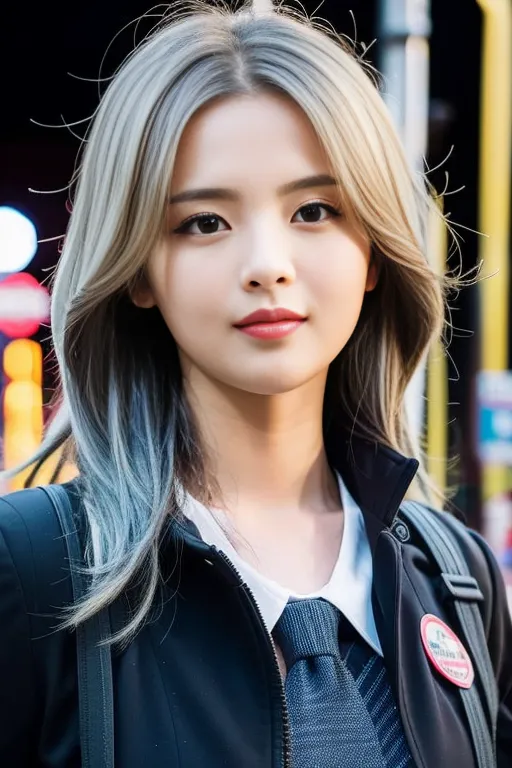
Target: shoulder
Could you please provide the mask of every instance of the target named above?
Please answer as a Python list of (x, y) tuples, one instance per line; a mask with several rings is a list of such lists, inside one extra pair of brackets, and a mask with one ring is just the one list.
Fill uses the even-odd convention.
[(66, 544), (61, 532), (59, 522), (48, 495), (41, 487), (16, 492), (0, 497), (0, 681), (0, 764), (5, 765), (32, 765), (37, 725), (45, 712), (62, 705), (62, 698), (73, 690), (72, 677), (74, 668), (73, 637), (69, 632), (58, 631), (62, 608), (73, 600)]
[[(476, 579), (485, 598), (484, 602), (488, 609), (492, 607), (497, 581), (502, 580), (499, 567), (489, 546), (481, 535), (466, 525), (449, 512), (428, 508), (428, 512), (433, 516), (439, 525), (447, 531), (456, 541), (472, 576)], [(484, 616), (488, 623), (490, 611), (485, 611)]]
[(505, 678), (507, 689), (506, 693), (508, 697), (512, 697), (512, 658), (510, 651), (512, 644), (512, 622), (503, 575), (494, 554), (485, 539), (477, 532), (467, 527), (450, 517), (450, 524), (453, 530), (457, 531), (461, 547), (466, 557), (470, 571), (477, 581), (484, 595), (484, 600), (482, 604), (484, 623), (490, 654), (499, 680)]
[(53, 523), (55, 516), (50, 499), (42, 487), (37, 487), (10, 493), (6, 495), (0, 496), (0, 531), (13, 542), (20, 537), (36, 537), (40, 534), (44, 535), (44, 530), (47, 525)]
[(509, 651), (512, 646), (512, 625), (511, 614), (502, 572), (490, 547), (481, 535), (458, 520), (449, 513), (430, 509), (426, 512), (432, 514), (440, 525), (450, 532), (457, 542), (464, 557), (471, 575), (475, 578), (485, 599), (479, 604), (481, 612), (489, 651), (499, 688), (501, 701), (506, 701), (508, 708), (512, 710), (512, 656)]
[[(71, 591), (66, 579), (63, 580), (63, 569), (67, 563), (67, 550), (58, 519), (50, 499), (43, 487), (14, 492), (0, 497), (0, 570), (4, 577), (9, 573), (15, 574), (19, 587), (22, 591), (27, 610), (39, 613), (45, 608), (44, 602), (58, 599), (58, 605), (71, 598)], [(0, 592), (4, 597), (6, 592)]]
[[(443, 511), (416, 501), (407, 508), (405, 504), (401, 507), (398, 519), (399, 523), (405, 522), (413, 545), (420, 549), (432, 564), (436, 562), (429, 552), (431, 545), (435, 548), (439, 534), (446, 544), (452, 543), (452, 548), (458, 549), (470, 574), (475, 578), (485, 598), (483, 602), (485, 607), (483, 618), (488, 623), (488, 608), (492, 605), (496, 584), (496, 580), (501, 578), (500, 569), (489, 547), (481, 535), (468, 527), (451, 513)], [(418, 525), (422, 519), (426, 522), (428, 517), (428, 525)], [(437, 528), (437, 537), (433, 535)]]

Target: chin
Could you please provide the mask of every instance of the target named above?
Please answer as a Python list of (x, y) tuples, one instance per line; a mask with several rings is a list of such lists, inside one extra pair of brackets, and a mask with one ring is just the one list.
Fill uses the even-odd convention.
[(237, 381), (229, 382), (233, 387), (251, 394), (270, 396), (281, 395), (299, 389), (315, 376), (315, 372), (298, 372), (290, 370), (282, 371), (277, 371), (274, 369), (267, 372), (258, 371), (251, 375), (246, 371), (244, 377), (237, 377)]

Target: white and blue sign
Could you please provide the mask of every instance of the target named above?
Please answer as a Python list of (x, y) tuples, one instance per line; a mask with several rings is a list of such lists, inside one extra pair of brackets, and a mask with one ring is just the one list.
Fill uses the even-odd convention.
[(479, 430), (478, 451), (481, 462), (512, 466), (512, 371), (484, 371), (479, 373), (478, 380)]

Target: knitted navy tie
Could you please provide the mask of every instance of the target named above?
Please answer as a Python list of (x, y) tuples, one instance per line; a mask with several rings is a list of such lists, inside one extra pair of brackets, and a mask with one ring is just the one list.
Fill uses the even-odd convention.
[[(355, 653), (359, 666), (356, 675), (340, 652), (339, 634), (340, 612), (328, 602), (320, 599), (305, 599), (288, 603), (274, 630), (274, 637), (282, 652), (287, 666), (285, 689), (288, 705), (292, 737), (293, 768), (412, 768), (399, 717), (393, 701), (382, 660), (365, 644), (363, 655)], [(346, 650), (353, 649), (354, 643), (346, 644)]]

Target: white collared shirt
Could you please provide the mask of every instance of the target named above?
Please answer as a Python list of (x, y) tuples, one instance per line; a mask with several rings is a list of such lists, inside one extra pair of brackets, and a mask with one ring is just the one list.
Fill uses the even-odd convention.
[(375, 624), (371, 598), (373, 572), (371, 552), (362, 513), (338, 474), (340, 496), (344, 513), (344, 527), (339, 555), (328, 583), (316, 592), (306, 595), (295, 594), (262, 574), (238, 554), (222, 527), (210, 510), (188, 495), (182, 511), (196, 526), (204, 542), (215, 546), (226, 555), (238, 571), (254, 596), (268, 631), (272, 632), (289, 599), (323, 598), (339, 609), (363, 639), (382, 657), (382, 651)]

